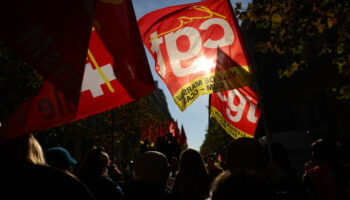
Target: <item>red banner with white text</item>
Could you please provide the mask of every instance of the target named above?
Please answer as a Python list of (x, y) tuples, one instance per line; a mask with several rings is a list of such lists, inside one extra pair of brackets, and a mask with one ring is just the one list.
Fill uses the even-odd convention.
[(260, 116), (260, 109), (258, 106), (258, 98), (256, 93), (248, 86), (242, 88), (224, 91), (212, 94), (211, 99), (210, 105), (211, 112), (211, 116), (215, 118), (225, 131), (234, 138), (245, 137), (254, 137), (255, 130)]
[(228, 0), (208, 0), (201, 2), (164, 8), (150, 13), (142, 17), (139, 21), (139, 26), (144, 43), (155, 60), (156, 65), (155, 69), (170, 91), (176, 104), (182, 111), (201, 95), (241, 87), (249, 84), (250, 78), (249, 64), (237, 21)]

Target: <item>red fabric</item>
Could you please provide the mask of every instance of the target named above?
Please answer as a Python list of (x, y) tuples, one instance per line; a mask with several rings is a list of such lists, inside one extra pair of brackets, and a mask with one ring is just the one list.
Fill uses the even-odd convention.
[(231, 136), (235, 138), (242, 137), (254, 137), (255, 130), (260, 116), (260, 110), (258, 106), (258, 98), (256, 93), (247, 86), (245, 87), (232, 90), (224, 91), (212, 94), (211, 99), (211, 114), (219, 123)]
[[(0, 130), (0, 140), (7, 140), (18, 136), (28, 132), (41, 130), (90, 116), (113, 108), (128, 103), (151, 93), (155, 88), (151, 73), (148, 64), (142, 61), (145, 56), (145, 52), (141, 49), (142, 45), (140, 37), (137, 37), (138, 31), (136, 20), (132, 9), (131, 2), (128, 0), (118, 4), (104, 3), (100, 0), (97, 6), (96, 31), (92, 31), (89, 47), (89, 52), (86, 59), (84, 76), (75, 78), (79, 79), (83, 77), (78, 105), (76, 105), (69, 100), (65, 94), (57, 90), (50, 82), (46, 81), (38, 94), (21, 105), (19, 109), (13, 114)], [(128, 47), (124, 46), (115, 46), (119, 44), (125, 44), (130, 42)], [(115, 35), (108, 35), (109, 31)]]
[(124, 86), (126, 91), (132, 98), (137, 99), (149, 94), (155, 89), (154, 82), (149, 66), (140, 34), (136, 18), (131, 0), (122, 0), (119, 4), (113, 1), (113, 3), (104, 3), (104, 1), (98, 1), (96, 11), (96, 18), (95, 23), (96, 29), (103, 43), (110, 54), (113, 55), (113, 61), (116, 66), (114, 69), (117, 75), (118, 81)]
[(149, 142), (153, 143), (154, 141), (154, 136), (155, 136), (153, 124), (149, 124), (148, 129), (148, 138)]
[[(176, 6), (161, 9), (150, 13), (142, 17), (139, 21), (139, 26), (144, 43), (155, 60), (155, 69), (168, 88), (176, 103), (182, 111), (201, 95), (241, 87), (247, 85), (249, 81), (248, 76), (249, 72), (243, 70), (242, 66), (249, 67), (247, 56), (239, 30), (238, 24), (228, 0), (209, 0), (196, 3)], [(218, 49), (224, 53), (232, 61), (231, 65), (223, 65), (219, 66), (220, 60)], [(217, 74), (212, 74), (215, 72), (220, 72), (221, 78), (216, 78)], [(232, 73), (230, 78), (227, 78), (230, 72)], [(240, 74), (236, 74), (237, 70)]]
[(178, 123), (174, 121), (171, 121), (169, 124), (168, 128), (169, 132), (172, 134), (173, 138), (174, 136), (177, 140), (180, 134), (180, 131), (178, 127)]
[(176, 123), (174, 121), (170, 121), (168, 126), (168, 130), (170, 134), (171, 133), (174, 137), (176, 130)]
[(142, 126), (142, 130), (141, 134), (140, 141), (144, 141), (144, 140), (148, 139), (149, 135), (148, 127), (147, 127), (145, 122), (143, 122)]
[(187, 137), (185, 131), (183, 127), (183, 126), (182, 124), (181, 129), (179, 140), (179, 145), (181, 146), (185, 144), (187, 144)]
[(306, 172), (306, 175), (310, 178), (313, 185), (317, 193), (320, 200), (335, 199), (339, 199), (337, 193), (336, 179), (333, 171), (329, 165), (325, 164), (323, 165), (314, 167)]
[(67, 98), (73, 101), (77, 105), (79, 98), (79, 93), (84, 70), (85, 60), (88, 47), (91, 27), (94, 14), (95, 1), (76, 0), (72, 1), (68, 0), (53, 1), (35, 0), (28, 1), (18, 0), (12, 0), (10, 1), (1, 1), (0, 6), (0, 20), (1, 26), (0, 39), (19, 54), (22, 58), (48, 79), (58, 90), (63, 91)]
[(180, 129), (179, 129), (177, 121), (176, 121), (174, 125), (174, 130), (173, 137), (176, 137), (174, 138), (179, 139), (180, 133)]
[(167, 133), (166, 130), (165, 123), (163, 122), (159, 122), (158, 124), (157, 131), (158, 133), (158, 137), (165, 137)]

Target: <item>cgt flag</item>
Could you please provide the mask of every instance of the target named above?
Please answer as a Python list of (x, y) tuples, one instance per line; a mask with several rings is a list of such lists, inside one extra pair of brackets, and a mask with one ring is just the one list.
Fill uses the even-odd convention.
[(247, 86), (242, 88), (225, 91), (220, 92), (212, 94), (210, 104), (211, 116), (215, 118), (225, 131), (234, 138), (245, 137), (254, 137), (255, 130), (260, 116), (260, 110), (258, 106), (257, 94)]
[[(111, 4), (100, 1), (100, 7), (104, 14), (99, 16), (109, 17), (114, 16), (113, 22), (109, 21), (110, 27), (104, 24), (106, 19), (101, 18), (96, 18), (96, 23), (98, 26), (91, 31), (90, 39), (84, 71), (80, 88), (78, 105), (74, 104), (67, 96), (48, 81), (45, 81), (41, 89), (37, 95), (23, 103), (3, 125), (0, 129), (0, 141), (8, 140), (16, 137), (22, 135), (27, 132), (42, 130), (90, 116), (130, 102), (149, 94), (155, 89), (154, 82), (147, 62), (143, 62), (145, 55), (138, 31), (136, 19), (134, 15), (132, 6), (130, 1), (124, 1), (119, 4)], [(126, 47), (121, 50), (117, 51), (116, 47), (111, 47), (111, 44), (125, 43), (125, 41), (130, 41), (131, 47)], [(120, 25), (125, 22), (127, 26), (113, 26), (117, 21)], [(109, 30), (114, 33), (119, 32), (113, 36), (106, 34)], [(115, 16), (116, 12), (120, 17)], [(124, 46), (118, 46), (119, 49)]]
[[(249, 84), (250, 78), (250, 71), (247, 56), (239, 30), (238, 24), (228, 0), (208, 0), (197, 3), (175, 6), (162, 9), (152, 12), (142, 17), (139, 22), (140, 31), (145, 45), (155, 60), (155, 69), (170, 91), (176, 104), (182, 111), (201, 95), (241, 87)], [(227, 61), (220, 61), (220, 55), (224, 54), (232, 61), (230, 65), (217, 65)]]

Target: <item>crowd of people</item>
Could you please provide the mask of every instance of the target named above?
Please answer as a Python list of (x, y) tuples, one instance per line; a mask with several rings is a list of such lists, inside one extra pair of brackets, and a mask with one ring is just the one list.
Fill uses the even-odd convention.
[(349, 157), (344, 144), (332, 139), (323, 138), (315, 140), (311, 145), (311, 160), (305, 164), (303, 176), (299, 177), (295, 171), (282, 144), (278, 143), (272, 143), (269, 150), (257, 140), (250, 138), (240, 138), (232, 141), (226, 152), (226, 157), (221, 163), (213, 155), (204, 157), (196, 150), (188, 148), (180, 152), (178, 156), (161, 152), (155, 149), (142, 151), (135, 159), (132, 166), (132, 173), (129, 177), (121, 171), (111, 160), (104, 147), (93, 147), (84, 160), (79, 164), (72, 156), (68, 150), (62, 147), (56, 147), (44, 150), (33, 135), (29, 134), (20, 138), (0, 143), (1, 166), (1, 192), (3, 199), (20, 199), (24, 194), (26, 198), (39, 199), (92, 199), (137, 200), (142, 199), (165, 200), (199, 200), (264, 199), (288, 200), (297, 199), (323, 200), (327, 199), (342, 200), (350, 199), (350, 178)]

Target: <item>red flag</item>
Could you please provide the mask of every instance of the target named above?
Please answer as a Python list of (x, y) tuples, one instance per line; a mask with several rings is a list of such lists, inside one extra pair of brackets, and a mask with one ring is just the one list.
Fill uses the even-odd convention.
[[(105, 22), (106, 18), (101, 17), (97, 18), (98, 31), (92, 31), (90, 41), (85, 67), (78, 106), (72, 104), (62, 92), (57, 91), (53, 85), (46, 81), (38, 94), (24, 103), (11, 117), (0, 130), (0, 139), (5, 140), (13, 138), (27, 132), (36, 131), (48, 128), (96, 114), (121, 105), (142, 97), (148, 94), (154, 90), (154, 83), (147, 63), (142, 61), (145, 56), (145, 52), (138, 48), (142, 45), (140, 38), (136, 36), (138, 32), (137, 25), (130, 1), (124, 1), (119, 4), (112, 4), (99, 1), (98, 6), (106, 9), (101, 9), (105, 17), (114, 16), (113, 20), (108, 19), (110, 25), (106, 26)], [(130, 41), (130, 46), (118, 51), (112, 44), (116, 45), (125, 43), (125, 41)], [(109, 30), (114, 33), (119, 33), (112, 36), (104, 33)], [(120, 26), (124, 23), (130, 23), (123, 26)], [(114, 26), (114, 22), (120, 27)], [(105, 34), (103, 37), (98, 33)], [(114, 15), (109, 15), (110, 11)], [(132, 19), (135, 23), (131, 23)]]
[(68, 0), (53, 1), (34, 0), (28, 1), (12, 0), (10, 1), (1, 1), (0, 6), (0, 20), (1, 26), (0, 39), (13, 49), (27, 62), (41, 73), (47, 79), (54, 84), (57, 89), (64, 92), (67, 98), (76, 100), (73, 102), (77, 104), (83, 75), (86, 55), (88, 47), (92, 21), (94, 15), (95, 1), (77, 0), (72, 1)]
[(148, 139), (150, 143), (153, 143), (154, 141), (154, 134), (155, 136), (154, 131), (154, 126), (153, 128), (154, 125), (153, 124), (149, 124), (148, 129)]
[(212, 94), (211, 101), (211, 114), (223, 128), (229, 134), (234, 138), (245, 137), (254, 137), (255, 130), (260, 116), (260, 110), (258, 106), (257, 107), (258, 101), (257, 94), (247, 86), (242, 88), (232, 90), (224, 91)]
[(179, 140), (179, 145), (181, 146), (185, 144), (187, 144), (187, 137), (185, 131), (183, 127), (183, 126), (182, 124), (181, 129)]
[(154, 145), (156, 141), (158, 136), (159, 136), (159, 132), (157, 131), (160, 129), (153, 124), (148, 124), (147, 126), (144, 122), (143, 124), (142, 131), (140, 139), (140, 141), (148, 140), (152, 146)]
[(101, 38), (102, 41), (108, 51), (113, 57), (114, 64), (118, 67), (113, 68), (117, 75), (118, 80), (124, 85), (127, 93), (131, 96), (136, 99), (147, 95), (155, 89), (153, 78), (150, 71), (149, 66), (140, 34), (136, 18), (131, 0), (105, 0), (101, 1), (97, 1), (96, 18), (95, 23), (96, 29)]
[(172, 120), (173, 121), (170, 121), (168, 129), (170, 133), (171, 133), (173, 137), (178, 138), (180, 131), (179, 133), (178, 123)]
[(149, 139), (148, 137), (151, 147), (153, 147), (154, 146), (157, 140), (158, 135), (157, 131), (157, 127), (155, 127), (155, 124), (150, 124), (149, 127)]
[[(176, 6), (162, 9), (153, 12), (146, 15), (139, 20), (139, 25), (144, 43), (152, 55), (156, 62), (155, 69), (167, 86), (180, 110), (184, 110), (188, 106), (197, 98), (201, 95), (240, 87), (248, 85), (250, 77), (249, 62), (248, 64), (247, 56), (239, 30), (238, 24), (228, 0), (209, 0), (196, 3)], [(232, 61), (228, 65), (228, 62), (220, 60), (218, 49)]]
[(144, 140), (148, 139), (149, 135), (148, 127), (146, 125), (144, 121), (142, 124), (142, 133), (141, 131), (140, 141), (144, 141)]
[(174, 126), (174, 130), (173, 137), (177, 139), (178, 141), (180, 134), (180, 130), (178, 126), (178, 122), (176, 121)]
[(172, 134), (173, 136), (175, 133), (175, 131), (176, 127), (175, 129), (176, 125), (175, 122), (172, 120), (171, 120), (168, 125), (168, 132)]
[(164, 127), (164, 122), (158, 122), (157, 133), (158, 131), (158, 137), (165, 137), (167, 133), (166, 130), (165, 125)]

